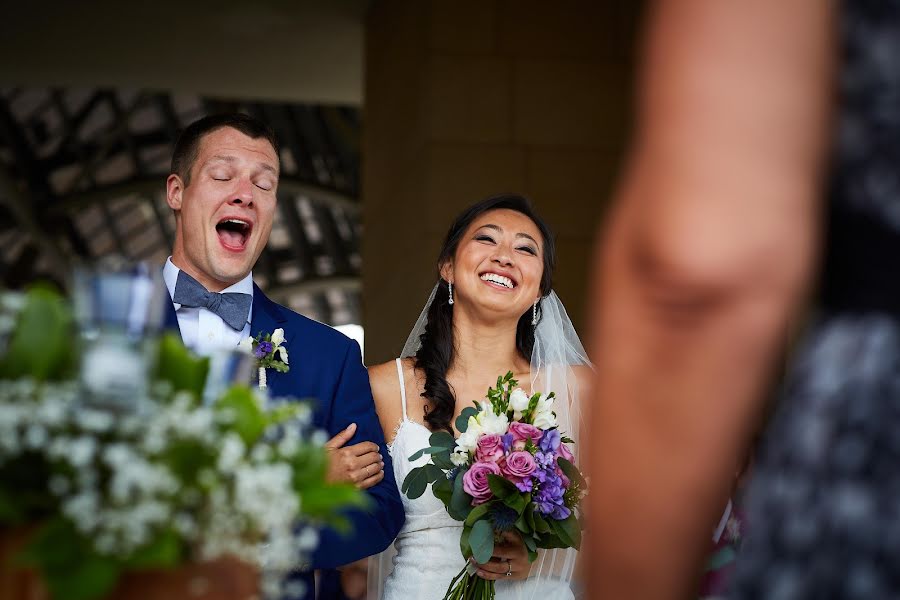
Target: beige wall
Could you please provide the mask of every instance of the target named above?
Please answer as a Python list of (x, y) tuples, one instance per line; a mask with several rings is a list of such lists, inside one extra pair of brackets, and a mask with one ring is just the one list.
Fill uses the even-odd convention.
[(610, 195), (629, 123), (630, 91), (637, 2), (607, 1), (468, 0), (423, 2), (375, 0), (366, 24), (365, 102), (363, 153), (363, 293), (367, 364), (397, 356), (436, 278), (434, 261), (451, 219), (466, 205), (499, 192), (519, 192), (530, 196), (558, 235), (559, 259), (555, 287), (579, 328), (586, 322), (586, 276), (593, 234)]

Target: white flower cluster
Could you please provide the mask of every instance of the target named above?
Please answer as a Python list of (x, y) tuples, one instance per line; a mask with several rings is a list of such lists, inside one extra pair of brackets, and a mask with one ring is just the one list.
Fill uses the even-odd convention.
[[(50, 493), (58, 499), (61, 511), (86, 538), (93, 540), (97, 553), (125, 557), (150, 541), (165, 527), (172, 526), (189, 547), (197, 549), (197, 558), (213, 559), (230, 553), (260, 566), (268, 574), (266, 586), (272, 588), (286, 571), (299, 566), (317, 542), (314, 529), (300, 529), (301, 500), (293, 486), (294, 471), (289, 459), (310, 443), (309, 424), (312, 412), (305, 406), (296, 419), (266, 432), (261, 443), (248, 448), (240, 436), (226, 426), (236, 418), (224, 410), (195, 405), (186, 394), (163, 401), (169, 391), (164, 385), (151, 391), (155, 396), (135, 405), (151, 408), (135, 414), (120, 414), (80, 404), (78, 384), (37, 384), (30, 380), (0, 381), (0, 466), (29, 452), (40, 454), (51, 466)], [(172, 456), (186, 445), (198, 454), (215, 458), (193, 481), (184, 481)]]
[[(485, 435), (495, 434), (500, 435), (506, 434), (509, 428), (510, 421), (506, 413), (496, 414), (490, 402), (485, 400), (478, 403), (478, 413), (469, 417), (466, 430), (458, 439), (454, 452), (450, 454), (450, 459), (453, 464), (459, 466), (466, 464), (468, 460), (468, 453), (474, 452), (477, 446), (479, 438)], [(553, 410), (554, 399), (542, 393), (538, 399), (536, 407), (532, 415), (531, 424), (542, 430), (548, 430), (558, 425), (557, 418)], [(517, 388), (509, 395), (509, 408), (513, 410), (513, 421), (521, 421), (524, 411), (528, 409), (530, 398), (522, 389)]]

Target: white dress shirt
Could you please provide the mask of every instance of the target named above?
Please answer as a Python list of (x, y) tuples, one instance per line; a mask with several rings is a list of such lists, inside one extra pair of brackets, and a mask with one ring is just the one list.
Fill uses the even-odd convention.
[[(250, 294), (251, 304), (246, 323), (242, 331), (235, 331), (217, 315), (205, 308), (189, 308), (173, 302), (184, 345), (203, 357), (207, 356), (217, 350), (234, 348), (243, 339), (250, 336), (250, 324), (253, 312), (252, 301), (253, 289), (252, 272), (240, 281), (224, 289), (220, 293), (230, 292)], [(169, 257), (165, 263), (163, 274), (170, 298), (174, 297), (176, 283), (180, 269), (174, 265)]]

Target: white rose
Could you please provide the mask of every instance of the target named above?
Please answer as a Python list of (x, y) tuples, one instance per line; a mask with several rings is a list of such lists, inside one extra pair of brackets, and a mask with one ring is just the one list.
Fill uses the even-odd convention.
[(540, 412), (536, 414), (533, 420), (533, 425), (542, 430), (547, 430), (557, 426), (558, 424), (556, 415), (552, 411), (548, 411)]
[(466, 431), (460, 435), (457, 441), (457, 448), (466, 451), (472, 451), (476, 448), (478, 439), (482, 433), (482, 427), (473, 415), (469, 419)]
[(278, 346), (283, 343), (284, 339), (285, 339), (284, 332), (283, 328), (276, 328), (273, 333), (270, 340), (273, 346)]
[(509, 399), (510, 405), (514, 411), (519, 412), (526, 410), (528, 407), (530, 399), (526, 393), (522, 389), (518, 388), (512, 392)]
[(469, 452), (465, 451), (458, 450), (450, 454), (450, 459), (452, 463), (456, 466), (462, 466), (468, 463), (469, 456)]
[(253, 338), (248, 337), (241, 340), (238, 345), (238, 349), (249, 354), (252, 353), (252, 348)]

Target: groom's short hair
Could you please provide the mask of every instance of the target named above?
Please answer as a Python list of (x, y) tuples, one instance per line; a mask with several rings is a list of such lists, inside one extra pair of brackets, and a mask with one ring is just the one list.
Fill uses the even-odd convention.
[(192, 167), (198, 156), (200, 143), (205, 136), (217, 130), (228, 127), (232, 128), (252, 139), (264, 138), (270, 143), (275, 151), (276, 156), (279, 156), (279, 147), (273, 130), (264, 122), (247, 114), (239, 113), (225, 113), (206, 116), (193, 122), (184, 129), (177, 140), (173, 154), (171, 165), (171, 173), (178, 175), (184, 183), (185, 187), (189, 185)]

